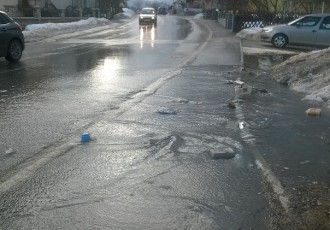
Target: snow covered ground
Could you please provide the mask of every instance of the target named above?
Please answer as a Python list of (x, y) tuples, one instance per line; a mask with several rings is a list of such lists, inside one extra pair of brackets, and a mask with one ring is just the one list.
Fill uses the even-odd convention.
[[(102, 28), (99, 27), (106, 26), (108, 27), (115, 23), (110, 20), (103, 18), (88, 18), (88, 19), (75, 22), (65, 23), (51, 23), (35, 24), (27, 25), (23, 32), (26, 42), (34, 42), (44, 40), (48, 38), (53, 38), (53, 37), (61, 35), (65, 37), (73, 36), (79, 33), (79, 31), (90, 29), (98, 30)], [(131, 9), (124, 8), (122, 13), (120, 13), (114, 16), (114, 19), (119, 20), (128, 20), (132, 18), (136, 15), (134, 11), (130, 10)]]
[[(307, 94), (303, 99), (315, 102), (330, 109), (330, 48), (321, 50), (295, 55), (286, 61), (277, 66), (274, 66), (271, 72), (271, 77), (278, 82), (289, 85), (291, 89)], [(39, 41), (57, 36), (69, 37), (73, 36), (83, 30), (98, 30), (104, 26), (108, 27), (114, 24), (112, 21), (102, 18), (90, 18), (85, 20), (81, 20), (77, 22), (67, 23), (50, 23), (27, 25), (23, 33), (27, 42), (32, 42)], [(296, 54), (291, 51), (286, 51), (282, 49), (268, 49), (253, 47), (243, 47), (243, 52), (251, 54), (267, 54), (272, 53), (285, 54)], [(260, 36), (261, 28), (249, 28), (241, 31), (235, 35), (242, 39), (246, 39), (256, 41), (260, 41)], [(136, 15), (131, 9), (124, 8), (122, 13), (115, 15), (114, 19), (129, 20)], [(200, 14), (195, 16), (195, 18), (200, 18), (204, 15)]]

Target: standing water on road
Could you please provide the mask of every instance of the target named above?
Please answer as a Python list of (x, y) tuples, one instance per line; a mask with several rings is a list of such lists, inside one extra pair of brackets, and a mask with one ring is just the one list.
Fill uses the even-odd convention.
[(269, 72), (273, 66), (282, 62), (289, 58), (289, 55), (272, 54), (274, 55), (244, 55), (244, 67), (247, 71), (243, 72), (241, 79), (245, 83), (259, 89), (264, 89), (269, 93), (257, 93), (244, 98), (241, 104), (250, 130), (256, 138), (258, 148), (266, 160), (271, 163), (272, 169), (281, 180), (283, 184), (301, 181), (309, 181), (315, 183), (329, 182), (330, 176), (329, 166), (330, 162), (329, 146), (330, 140), (330, 129), (328, 125), (329, 117), (330, 113), (324, 109), (321, 116), (315, 117), (308, 117), (305, 112), (308, 108), (323, 105), (316, 105), (302, 99), (304, 95), (290, 90), (287, 86), (281, 85), (272, 80)]

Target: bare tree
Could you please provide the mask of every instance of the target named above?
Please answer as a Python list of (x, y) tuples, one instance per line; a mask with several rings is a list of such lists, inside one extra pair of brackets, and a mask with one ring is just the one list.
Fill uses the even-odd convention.
[(218, 0), (218, 5), (221, 11), (225, 11), (226, 12), (230, 11), (235, 12), (243, 12), (247, 11), (248, 7), (248, 0)]
[(250, 0), (250, 5), (252, 9), (256, 12), (262, 13), (265, 14), (274, 14), (278, 13), (279, 9), (279, 8), (282, 4), (283, 1), (281, 0)]
[(330, 4), (330, 0), (300, 0), (298, 1), (292, 1), (293, 5), (292, 10), (295, 12), (304, 14), (305, 13), (314, 13), (319, 12), (322, 10), (322, 6), (323, 4), (328, 5), (328, 9), (329, 11)]
[(111, 9), (115, 12), (112, 13), (116, 13), (121, 12), (122, 8), (121, 7), (121, 3), (124, 1), (120, 0), (99, 0), (99, 7), (101, 10), (102, 11), (106, 11), (107, 9)]

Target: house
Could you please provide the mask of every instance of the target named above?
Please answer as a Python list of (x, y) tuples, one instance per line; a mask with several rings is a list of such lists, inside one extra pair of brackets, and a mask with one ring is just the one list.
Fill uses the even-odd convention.
[(100, 17), (101, 13), (105, 14), (109, 11), (115, 13), (118, 11), (119, 7), (126, 3), (126, 0), (122, 0), (119, 5), (114, 4), (113, 1), (89, 0), (0, 0), (0, 10), (8, 12), (9, 15), (14, 16), (21, 16), (36, 17), (36, 15), (43, 17), (83, 17)]
[(52, 4), (58, 9), (64, 9), (72, 5), (84, 8), (84, 7), (88, 7), (90, 8), (95, 7), (95, 1), (98, 1), (96, 0), (0, 0), (0, 10), (1, 10), (5, 11), (6, 7), (17, 7), (20, 5), (28, 5), (32, 7), (36, 6), (40, 7), (44, 6), (48, 4)]
[(0, 10), (8, 12), (11, 16), (33, 16), (36, 9), (40, 9), (45, 14), (50, 14), (46, 16), (58, 16), (62, 15), (63, 16), (66, 12), (80, 9), (83, 12), (84, 9), (90, 9), (89, 16), (92, 16), (92, 9), (97, 8), (98, 4), (98, 0), (0, 0)]
[(18, 0), (0, 0), (0, 10), (3, 11), (9, 12), (9, 9), (12, 8), (16, 8), (18, 4)]

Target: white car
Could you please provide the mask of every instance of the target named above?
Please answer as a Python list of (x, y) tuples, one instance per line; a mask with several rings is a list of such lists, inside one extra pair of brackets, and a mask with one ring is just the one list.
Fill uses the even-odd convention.
[(261, 33), (261, 41), (271, 42), (274, 46), (278, 48), (282, 48), (289, 44), (315, 46), (330, 47), (330, 14), (309, 14), (290, 22), (287, 24), (276, 25), (264, 27)]
[(143, 8), (140, 12), (139, 19), (139, 23), (140, 25), (145, 24), (154, 24), (152, 25), (157, 26), (157, 14), (155, 9), (150, 7), (146, 8)]

